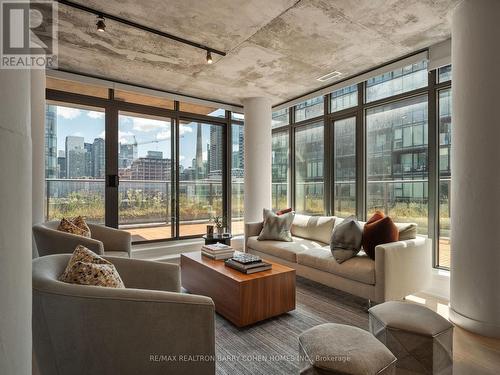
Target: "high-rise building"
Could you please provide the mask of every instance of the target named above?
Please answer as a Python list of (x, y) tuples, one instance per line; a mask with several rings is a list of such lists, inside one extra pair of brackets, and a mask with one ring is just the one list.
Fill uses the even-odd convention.
[(238, 126), (233, 128), (233, 145), (237, 143), (237, 147), (233, 146), (232, 159), (232, 172), (231, 170), (232, 177), (239, 177), (244, 178), (244, 132), (242, 126)]
[(92, 158), (93, 172), (92, 176), (95, 178), (105, 178), (105, 140), (101, 138), (95, 138), (92, 149)]
[(57, 167), (57, 107), (53, 105), (47, 105), (46, 115), (45, 138), (45, 174), (46, 178), (58, 178)]
[(77, 136), (67, 136), (65, 141), (66, 161), (66, 172), (67, 178), (82, 178), (85, 174), (85, 159), (84, 138)]
[(129, 168), (132, 164), (133, 161), (138, 158), (137, 145), (135, 144), (120, 144), (119, 153), (119, 168), (126, 169), (124, 168)]
[(66, 158), (64, 155), (64, 151), (62, 156), (57, 157), (57, 176), (59, 179), (63, 179), (67, 178), (66, 171)]
[(163, 157), (163, 152), (159, 151), (147, 151), (147, 158), (156, 159), (162, 159)]
[(209, 178), (219, 178), (222, 174), (223, 167), (224, 163), (223, 158), (223, 147), (224, 143), (223, 136), (223, 131), (222, 127), (216, 126), (210, 126), (210, 142), (208, 152), (209, 154), (208, 171)]
[(195, 162), (196, 162), (195, 166), (193, 166), (195, 169), (195, 179), (199, 179), (204, 178), (206, 177), (204, 173), (203, 172), (203, 156), (202, 133), (202, 127), (201, 123), (197, 123), (197, 130), (196, 151)]
[(85, 154), (84, 153), (85, 165), (85, 171), (84, 175), (87, 177), (93, 177), (93, 145), (94, 144), (85, 142), (84, 144), (84, 148)]

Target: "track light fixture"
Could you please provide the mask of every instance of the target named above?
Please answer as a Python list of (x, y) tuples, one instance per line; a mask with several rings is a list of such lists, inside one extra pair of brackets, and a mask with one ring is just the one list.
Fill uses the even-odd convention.
[(211, 55), (212, 52), (221, 56), (226, 56), (226, 52), (215, 49), (200, 43), (190, 40), (159, 30), (153, 28), (109, 13), (104, 12), (102, 9), (97, 9), (91, 8), (85, 5), (68, 0), (53, 0), (64, 5), (85, 12), (96, 15), (97, 17), (96, 27), (99, 32), (104, 32), (106, 27), (105, 20), (111, 20), (126, 26), (141, 30), (145, 32), (157, 35), (198, 49), (207, 51), (207, 64), (213, 63)]
[(102, 32), (104, 32), (106, 27), (105, 21), (103, 16), (102, 15), (98, 15), (97, 17), (97, 21), (96, 25), (97, 27), (97, 31)]

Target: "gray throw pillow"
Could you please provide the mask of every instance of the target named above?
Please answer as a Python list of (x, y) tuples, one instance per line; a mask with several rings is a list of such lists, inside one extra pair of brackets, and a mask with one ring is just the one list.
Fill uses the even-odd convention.
[(355, 256), (360, 251), (362, 243), (362, 237), (363, 229), (357, 220), (355, 216), (350, 216), (344, 220), (334, 228), (331, 239), (330, 247), (333, 256), (338, 263), (341, 263)]
[(291, 235), (290, 230), (295, 214), (294, 212), (287, 213), (282, 215), (276, 215), (273, 211), (268, 209), (264, 209), (264, 221), (263, 228), (257, 240), (273, 240), (291, 242), (293, 241)]

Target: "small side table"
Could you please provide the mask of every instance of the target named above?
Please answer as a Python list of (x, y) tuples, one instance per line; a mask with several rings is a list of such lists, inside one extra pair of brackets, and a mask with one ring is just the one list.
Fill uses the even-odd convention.
[(230, 246), (231, 244), (232, 235), (230, 234), (222, 235), (216, 234), (214, 234), (209, 236), (207, 235), (203, 235), (202, 237), (205, 241), (205, 245), (208, 245), (217, 243), (221, 243)]

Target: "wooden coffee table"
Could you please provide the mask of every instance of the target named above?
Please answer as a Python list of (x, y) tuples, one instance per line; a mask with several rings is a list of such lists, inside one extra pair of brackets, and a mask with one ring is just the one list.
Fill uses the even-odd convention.
[(237, 326), (241, 327), (279, 315), (295, 309), (295, 270), (273, 262), (265, 261), (272, 264), (272, 269), (247, 275), (225, 266), (223, 261), (210, 259), (201, 255), (200, 251), (181, 254), (181, 276), (182, 286), (191, 293), (212, 297), (217, 312)]

